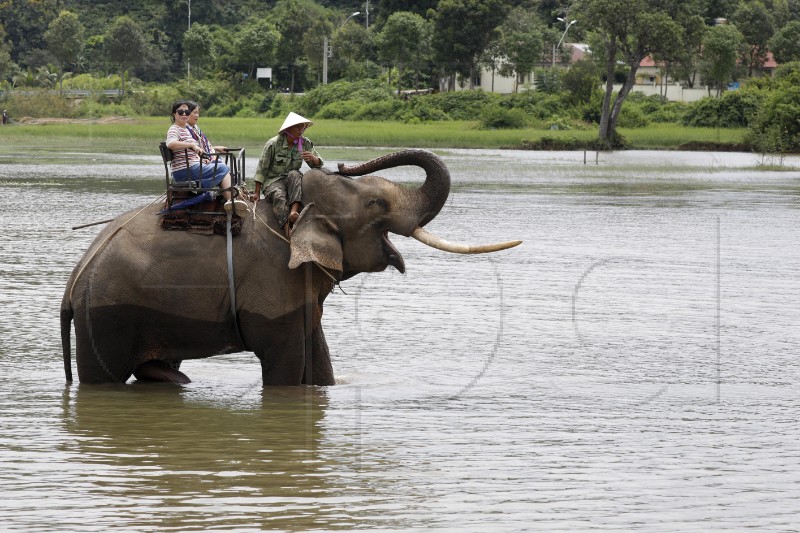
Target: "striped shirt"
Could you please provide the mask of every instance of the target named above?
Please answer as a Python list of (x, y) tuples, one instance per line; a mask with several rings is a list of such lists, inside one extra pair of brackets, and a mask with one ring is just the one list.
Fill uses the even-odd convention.
[[(201, 163), (199, 157), (194, 150), (180, 148), (182, 149), (172, 150), (173, 156), (171, 163), (171, 167), (173, 172), (179, 171), (187, 168), (187, 160), (185, 152), (188, 152), (188, 158), (189, 166)], [(178, 126), (174, 124), (168, 129), (166, 140), (167, 145), (174, 141), (191, 142), (196, 142), (187, 128)]]

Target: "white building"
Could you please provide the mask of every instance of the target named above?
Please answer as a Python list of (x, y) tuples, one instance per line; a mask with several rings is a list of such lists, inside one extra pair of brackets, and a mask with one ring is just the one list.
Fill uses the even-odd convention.
[[(665, 95), (669, 100), (676, 101), (691, 102), (714, 94), (714, 91), (709, 92), (708, 87), (699, 85), (695, 88), (686, 88), (670, 79), (664, 80), (661, 66), (656, 64), (649, 55), (640, 64), (637, 74), (636, 82), (632, 90), (649, 95)], [(514, 77), (502, 76), (489, 70), (483, 69), (474, 81), (474, 88), (496, 93), (509, 94), (515, 92), (516, 81)], [(588, 45), (581, 43), (564, 43), (563, 47), (572, 50), (569, 63), (558, 63), (555, 68), (568, 68), (570, 64), (583, 59), (590, 53)], [(517, 91), (535, 90), (535, 80), (534, 71), (525, 75), (517, 87)], [(767, 61), (755, 75), (773, 76), (777, 65), (770, 53)], [(456, 83), (456, 90), (468, 90), (468, 85), (461, 86)], [(551, 64), (541, 63), (540, 68), (552, 68)], [(619, 90), (622, 85), (615, 85), (615, 90)]]

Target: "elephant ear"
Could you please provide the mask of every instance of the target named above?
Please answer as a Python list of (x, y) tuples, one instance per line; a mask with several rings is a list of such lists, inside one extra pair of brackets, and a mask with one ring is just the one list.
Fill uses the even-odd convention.
[(320, 214), (314, 203), (309, 203), (303, 210), (294, 226), (290, 240), (290, 246), (291, 254), (288, 268), (293, 269), (307, 262), (313, 262), (325, 268), (341, 272), (343, 268), (343, 254), (341, 244), (338, 236), (339, 230), (327, 216)]

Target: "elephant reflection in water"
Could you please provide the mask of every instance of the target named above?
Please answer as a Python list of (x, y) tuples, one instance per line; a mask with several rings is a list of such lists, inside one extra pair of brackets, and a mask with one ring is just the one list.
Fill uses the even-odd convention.
[[(158, 206), (121, 215), (100, 233), (72, 273), (61, 304), (61, 331), (66, 380), (72, 381), (70, 329), (74, 319), (78, 376), (82, 383), (125, 382), (131, 377), (188, 383), (189, 378), (177, 368), (182, 360), (252, 350), (261, 362), (263, 385), (335, 384), (335, 380), (321, 321), (324, 301), (336, 283), (364, 272), (381, 272), (391, 265), (403, 274), (406, 263), (389, 239), (389, 233), (414, 237), (424, 243), (446, 251), (468, 253), (496, 251), (513, 246), (519, 241), (482, 246), (457, 245), (438, 238), (423, 229), (441, 210), (449, 196), (450, 173), (440, 158), (426, 150), (405, 150), (352, 166), (339, 165), (338, 173), (316, 168), (302, 176), (303, 210), (288, 244), (279, 238), (279, 228), (268, 202), (258, 202), (254, 217), (243, 219), (241, 233), (232, 240), (239, 331), (232, 318), (226, 261), (226, 239), (160, 230), (156, 221)], [(404, 165), (418, 166), (425, 170), (425, 182), (418, 188), (408, 188), (369, 173)]]
[[(330, 465), (327, 460), (351, 453), (352, 442), (348, 441), (337, 451), (331, 450), (332, 443), (322, 443), (325, 413), (329, 402), (326, 389), (319, 387), (270, 387), (248, 392), (232, 408), (228, 390), (222, 406), (204, 397), (192, 401), (184, 389), (163, 384), (138, 382), (128, 386), (113, 384), (95, 386), (65, 387), (62, 403), (62, 420), (69, 437), (66, 452), (76, 455), (70, 460), (75, 481), (92, 495), (95, 505), (116, 507), (121, 517), (151, 525), (154, 519), (160, 519), (181, 530), (204, 530), (210, 516), (230, 527), (252, 527), (254, 520), (271, 518), (272, 528), (295, 529), (303, 524), (294, 513), (286, 513), (283, 506), (261, 505), (264, 500), (300, 502), (311, 494), (328, 494), (340, 490), (329, 486), (330, 476), (321, 475)], [(238, 512), (231, 512), (225, 502), (240, 497)], [(198, 506), (191, 502), (197, 498), (212, 505)], [(249, 505), (244, 498), (254, 499)]]

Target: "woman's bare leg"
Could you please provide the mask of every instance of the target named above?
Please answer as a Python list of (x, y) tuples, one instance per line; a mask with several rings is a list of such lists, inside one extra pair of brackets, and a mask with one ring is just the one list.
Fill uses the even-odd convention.
[(231, 200), (231, 192), (225, 189), (229, 189), (231, 185), (231, 177), (229, 172), (223, 179), (220, 183), (220, 188), (223, 189), (223, 195), (226, 201)]

